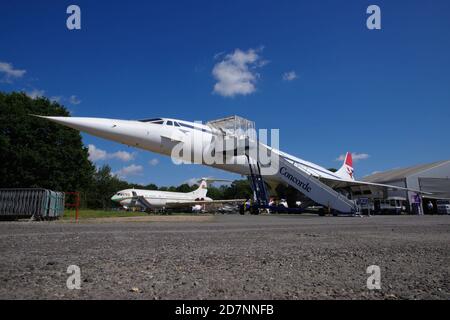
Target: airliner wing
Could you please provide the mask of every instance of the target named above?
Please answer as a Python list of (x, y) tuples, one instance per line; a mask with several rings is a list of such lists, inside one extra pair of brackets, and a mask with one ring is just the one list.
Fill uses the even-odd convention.
[(426, 192), (419, 190), (391, 185), (368, 182), (363, 181), (351, 180), (344, 179), (336, 175), (336, 173), (331, 172), (327, 172), (322, 168), (315, 166), (311, 163), (305, 161), (288, 154), (282, 154), (282, 158), (283, 157), (294, 164), (298, 169), (302, 170), (307, 173), (318, 179), (322, 182), (326, 184), (330, 187), (334, 189), (339, 189), (350, 188), (362, 190), (370, 190), (372, 193), (385, 192), (389, 190), (398, 190), (409, 191), (417, 193), (430, 195), (433, 193)]
[(166, 204), (167, 207), (172, 206), (170, 207), (192, 206), (200, 204), (211, 204), (230, 203), (243, 203), (247, 200), (245, 199), (231, 199), (227, 200), (214, 200), (210, 201), (206, 200), (195, 201), (177, 202), (172, 202), (168, 201)]
[(335, 189), (352, 188), (356, 188), (364, 190), (364, 189), (372, 191), (373, 194), (377, 191), (400, 190), (405, 191), (409, 191), (417, 193), (430, 195), (433, 193), (428, 192), (424, 192), (424, 191), (411, 188), (408, 188), (391, 185), (375, 183), (362, 181), (353, 180), (351, 181), (347, 180), (324, 178), (322, 177), (318, 179), (325, 183), (331, 187)]

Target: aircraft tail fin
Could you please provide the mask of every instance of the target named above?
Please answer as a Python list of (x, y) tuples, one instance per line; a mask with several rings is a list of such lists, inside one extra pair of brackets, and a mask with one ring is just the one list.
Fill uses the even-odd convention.
[(200, 184), (197, 190), (192, 191), (192, 192), (196, 198), (201, 199), (206, 197), (207, 193), (208, 186), (208, 182), (220, 181), (227, 182), (232, 182), (229, 180), (224, 179), (208, 178), (202, 178), (199, 180)]
[(347, 180), (355, 180), (354, 175), (354, 170), (353, 165), (352, 154), (349, 152), (347, 152), (342, 166), (341, 167), (335, 174), (339, 176), (341, 178)]
[(207, 179), (202, 179), (199, 186), (196, 190), (192, 191), (196, 198), (201, 199), (206, 197), (208, 185), (207, 187)]

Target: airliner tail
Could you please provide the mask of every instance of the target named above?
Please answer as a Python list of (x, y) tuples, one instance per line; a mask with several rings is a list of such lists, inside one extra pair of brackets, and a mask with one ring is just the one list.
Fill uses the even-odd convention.
[(335, 174), (341, 178), (345, 180), (355, 180), (354, 175), (354, 170), (353, 165), (352, 154), (349, 152), (347, 152), (344, 161), (343, 165), (341, 167)]

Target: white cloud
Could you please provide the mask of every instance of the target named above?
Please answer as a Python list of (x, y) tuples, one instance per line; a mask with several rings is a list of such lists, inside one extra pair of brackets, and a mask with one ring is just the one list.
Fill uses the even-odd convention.
[[(237, 49), (232, 53), (224, 56), (223, 60), (215, 64), (212, 73), (217, 82), (214, 86), (214, 92), (225, 97), (233, 97), (237, 95), (247, 95), (253, 93), (256, 89), (256, 83), (259, 76), (255, 71), (256, 68), (264, 66), (267, 62), (260, 57), (259, 52), (263, 49), (251, 49), (244, 51)], [(222, 57), (221, 53), (215, 57)]]
[(68, 100), (70, 104), (77, 105), (81, 103), (81, 101), (77, 96), (73, 95), (71, 95)]
[(106, 158), (107, 152), (104, 150), (98, 149), (95, 145), (89, 144), (88, 146), (89, 160), (93, 161), (94, 162), (100, 160), (105, 160)]
[(132, 153), (131, 153), (124, 151), (117, 151), (117, 152), (110, 154), (107, 155), (107, 157), (111, 158), (115, 158), (120, 160), (124, 162), (127, 162), (133, 160), (135, 157), (136, 156)]
[(118, 151), (114, 153), (109, 153), (104, 150), (98, 148), (94, 145), (89, 143), (88, 148), (89, 156), (89, 160), (93, 161), (93, 162), (101, 160), (116, 159), (126, 162), (133, 160), (134, 160), (135, 156), (135, 154), (124, 151)]
[(184, 183), (188, 184), (190, 186), (196, 185), (197, 183), (197, 185), (201, 182), (198, 182), (202, 179), (200, 178), (192, 178), (190, 179), (189, 179), (183, 182)]
[(208, 177), (196, 178), (195, 177), (184, 181), (183, 184), (185, 183), (191, 186), (194, 185), (199, 185), (204, 178), (209, 179), (208, 185), (213, 184), (213, 183), (216, 185), (230, 185), (232, 182), (233, 181), (223, 180), (214, 181), (214, 178), (211, 176)]
[[(370, 156), (369, 154), (365, 153), (352, 153), (352, 158), (354, 162), (356, 162), (360, 160), (364, 160), (369, 158)], [(345, 157), (345, 154), (343, 154), (336, 158), (336, 161), (344, 161)]]
[(11, 63), (3, 62), (0, 61), (0, 73), (4, 74), (4, 78), (3, 80), (7, 82), (11, 82), (13, 78), (14, 79), (21, 78), (26, 72), (26, 70), (24, 70), (14, 69), (13, 65)]
[(33, 89), (32, 91), (26, 92), (25, 92), (27, 96), (33, 99), (40, 98), (38, 97), (43, 97), (45, 93), (45, 91), (43, 90)]
[(77, 105), (81, 103), (81, 101), (77, 96), (73, 95), (69, 97), (65, 97), (65, 96), (60, 95), (58, 96), (53, 96), (49, 98), (50, 101), (55, 102), (62, 103), (66, 103), (74, 105)]
[[(51, 96), (49, 99), (51, 102), (64, 103), (69, 103), (73, 105), (77, 105), (81, 103), (81, 99), (80, 101), (75, 95), (73, 95), (68, 98), (64, 96), (60, 95)], [(40, 97), (44, 97), (46, 91), (33, 88), (30, 92), (24, 89), (23, 90), (27, 96), (33, 99), (39, 98)]]
[(59, 103), (61, 101), (62, 97), (60, 96), (53, 96), (49, 98), (50, 101)]
[(131, 164), (130, 166), (124, 167), (115, 173), (116, 176), (124, 178), (129, 176), (133, 176), (142, 174), (144, 168), (140, 165)]
[(214, 60), (216, 60), (223, 56), (225, 53), (226, 52), (222, 51), (220, 52), (215, 54), (214, 56)]
[(296, 79), (298, 77), (295, 71), (291, 71), (283, 73), (282, 78), (283, 80), (288, 81), (292, 81)]
[(153, 158), (155, 159), (152, 159), (148, 162), (150, 166), (157, 166), (155, 165), (159, 164), (159, 160), (157, 158)]

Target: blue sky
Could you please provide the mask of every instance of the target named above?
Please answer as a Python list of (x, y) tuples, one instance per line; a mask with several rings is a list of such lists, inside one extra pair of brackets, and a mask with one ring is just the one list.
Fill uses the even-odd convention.
[[(347, 150), (363, 155), (355, 165), (357, 177), (388, 169), (450, 158), (449, 140), (450, 136), (450, 1), (113, 1), (18, 1), (1, 3), (0, 36), (0, 91), (24, 90), (31, 95), (43, 95), (61, 102), (76, 116), (85, 116), (135, 119), (162, 116), (191, 120), (208, 120), (235, 114), (254, 120), (259, 128), (280, 128), (280, 147), (284, 151), (327, 167), (339, 167), (338, 157)], [(98, 166), (106, 162), (129, 181), (165, 185), (177, 184), (199, 176), (237, 177), (214, 169), (193, 165), (174, 166), (170, 159), (83, 134), (84, 142), (95, 146)], [(71, 4), (80, 5), (82, 30), (69, 31), (66, 27), (66, 8)], [(381, 30), (367, 30), (367, 6), (374, 3), (381, 8)], [(246, 62), (237, 69), (239, 83), (223, 83), (227, 70), (212, 71), (218, 66), (236, 67), (238, 52)]]

